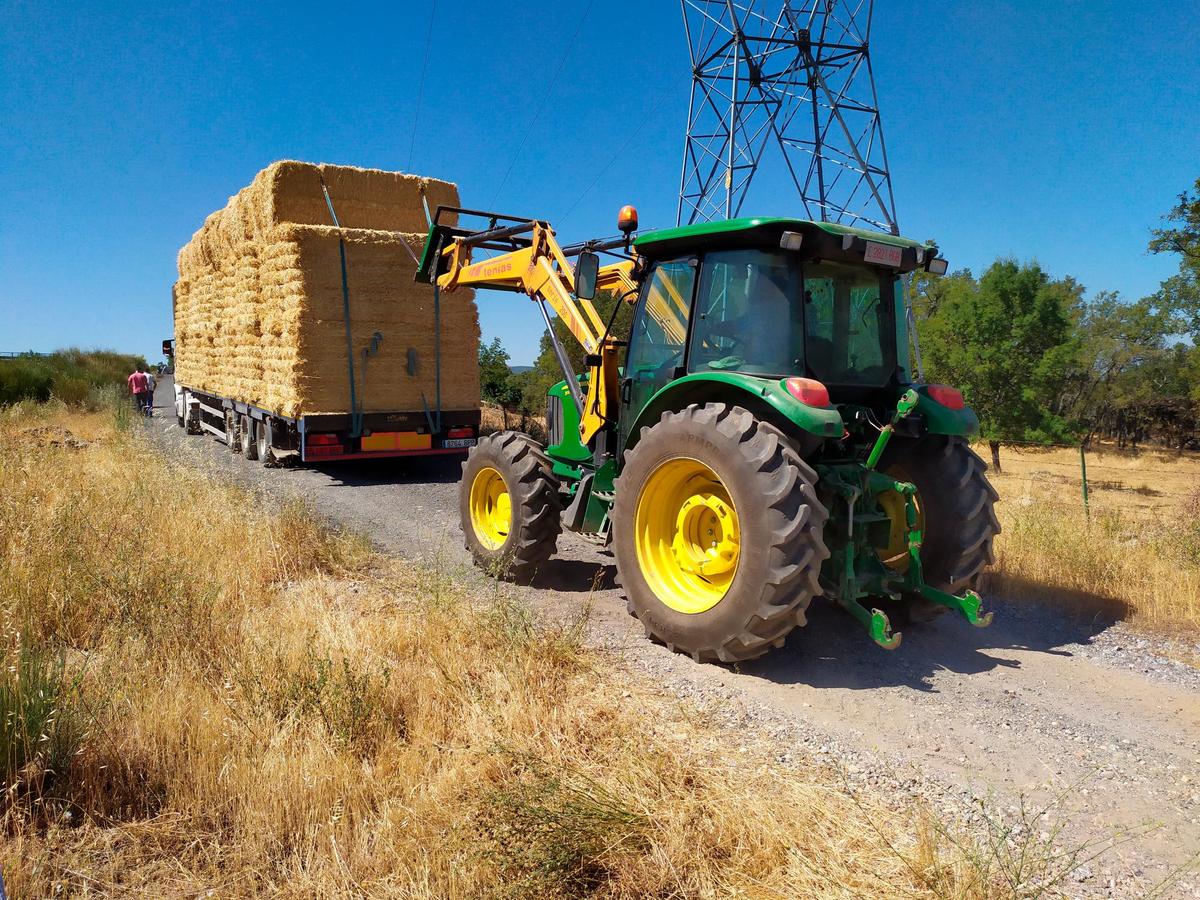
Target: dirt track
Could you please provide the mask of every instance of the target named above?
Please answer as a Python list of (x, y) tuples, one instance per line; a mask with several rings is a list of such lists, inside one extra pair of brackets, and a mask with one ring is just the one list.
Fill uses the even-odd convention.
[[(807, 628), (794, 632), (784, 648), (736, 670), (691, 662), (647, 641), (613, 585), (613, 557), (570, 535), (561, 537), (559, 553), (524, 595), (552, 614), (570, 613), (592, 599), (592, 640), (622, 654), (627, 664), (708, 708), (718, 720), (768, 733), (786, 762), (793, 747), (841, 761), (850, 781), (886, 782), (926, 796), (951, 815), (962, 815), (984, 797), (1008, 811), (1023, 794), (1038, 804), (1065, 793), (1059, 821), (1067, 823), (1064, 841), (1102, 840), (1133, 828), (1126, 840), (1075, 875), (1067, 889), (1082, 896), (1142, 896), (1170, 871), (1200, 854), (1200, 672), (1161, 656), (1157, 646), (1112, 623), (1067, 621), (1050, 611), (988, 597), (997, 614), (992, 628), (980, 630), (946, 616), (931, 625), (906, 628), (902, 647), (890, 653), (873, 646), (849, 617), (827, 603), (814, 603)], [(170, 378), (159, 385), (159, 412), (149, 429), (162, 448), (276, 496), (303, 494), (324, 516), (369, 534), (384, 550), (474, 580), (457, 523), (457, 462), (389, 461), (298, 469), (268, 469), (240, 458), (206, 437), (188, 437), (174, 424)], [(1200, 876), (1183, 875), (1164, 896), (1200, 896)]]

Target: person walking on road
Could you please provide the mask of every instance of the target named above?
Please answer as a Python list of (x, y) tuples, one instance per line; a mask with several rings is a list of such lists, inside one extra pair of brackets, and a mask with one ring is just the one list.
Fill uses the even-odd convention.
[(144, 413), (144, 396), (146, 389), (146, 379), (144, 374), (140, 370), (135, 368), (134, 372), (128, 376), (127, 381), (132, 399), (135, 405), (140, 411)]
[(153, 416), (154, 394), (157, 384), (156, 379), (152, 372), (147, 368), (144, 374), (146, 382), (146, 388), (144, 410), (146, 416)]

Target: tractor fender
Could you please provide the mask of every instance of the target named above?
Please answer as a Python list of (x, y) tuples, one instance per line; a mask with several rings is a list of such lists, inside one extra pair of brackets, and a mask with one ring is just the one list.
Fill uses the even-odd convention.
[(980, 426), (976, 413), (969, 407), (953, 409), (939, 403), (927, 394), (927, 385), (914, 385), (920, 401), (914, 411), (923, 417), (926, 433), (971, 438), (979, 434)]
[(687, 375), (671, 382), (654, 394), (637, 415), (628, 436), (624, 451), (636, 445), (642, 429), (658, 422), (664, 412), (681, 410), (692, 404), (715, 402), (738, 406), (775, 425), (796, 439), (801, 456), (805, 456), (823, 440), (840, 438), (844, 431), (844, 423), (838, 410), (833, 407), (821, 408), (809, 406), (794, 398), (785, 388), (781, 379), (726, 372), (701, 372)]

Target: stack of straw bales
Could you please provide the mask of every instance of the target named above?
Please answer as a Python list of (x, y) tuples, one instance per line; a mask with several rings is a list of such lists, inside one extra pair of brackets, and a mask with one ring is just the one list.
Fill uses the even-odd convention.
[[(338, 236), (345, 241), (357, 393), (363, 411), (419, 411), (435, 399), (434, 294), (430, 286), (413, 282), (415, 266), (402, 241), (419, 257), (427, 230), (421, 191), (430, 207), (459, 204), (455, 184), (399, 173), (282, 160), (261, 171), (250, 184), (209, 217), (178, 255), (179, 278), (174, 288), (176, 377), (181, 385), (245, 402), (284, 416), (349, 411), (349, 385)], [(478, 320), (472, 291), (460, 290), (441, 296), (442, 409), (450, 411), (479, 408)], [(323, 177), (343, 229), (334, 229), (320, 184)], [(378, 331), (383, 340), (364, 366), (362, 354)]]

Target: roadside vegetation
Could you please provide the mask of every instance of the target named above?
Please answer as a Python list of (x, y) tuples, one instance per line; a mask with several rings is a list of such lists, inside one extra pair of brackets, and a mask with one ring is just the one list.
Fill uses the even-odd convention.
[(1184, 192), (1151, 235), (1147, 251), (1168, 256), (1179, 268), (1153, 294), (1134, 300), (1093, 285), (1090, 294), (1071, 276), (1054, 277), (1036, 263), (999, 259), (978, 276), (964, 269), (946, 276), (915, 278), (915, 312), (928, 380), (957, 385), (980, 416), (983, 439), (991, 443), (993, 470), (1003, 466), (998, 447), (1006, 441), (1072, 444), (1110, 442), (1120, 449), (1144, 447), (1183, 451), (1200, 451), (1200, 178), (1190, 191)]
[(1094, 445), (1087, 453), (1090, 516), (1083, 506), (1080, 455), (1077, 449), (1006, 448), (1004, 471), (988, 473), (1002, 498), (996, 508), (1003, 530), (995, 545), (997, 561), (985, 576), (984, 590), (1003, 597), (1057, 605), (1076, 614), (1102, 622), (1122, 620), (1145, 632), (1188, 639), (1193, 645), (1200, 630), (1200, 454), (1146, 449), (1135, 451)]
[(98, 410), (109, 407), (114, 394), (125, 394), (127, 376), (136, 368), (146, 366), (144, 357), (101, 350), (85, 351), (73, 348), (46, 355), (26, 354), (11, 358), (0, 358), (0, 406), (27, 400), (42, 402), (55, 398), (68, 404)]
[(748, 734), (736, 740), (622, 671), (619, 659), (582, 647), (583, 620), (559, 625), (537, 621), (502, 587), (473, 598), (441, 572), (410, 568), (376, 556), (362, 538), (327, 530), (303, 504), (268, 509), (261, 499), (153, 452), (127, 413), (88, 413), (26, 403), (0, 411), (0, 734), (0, 867), (12, 896), (256, 894), (542, 897), (748, 896), (757, 897), (1036, 897), (1083, 860), (999, 826), (983, 844), (965, 840), (905, 798), (849, 788), (834, 769), (811, 760), (785, 769)]

